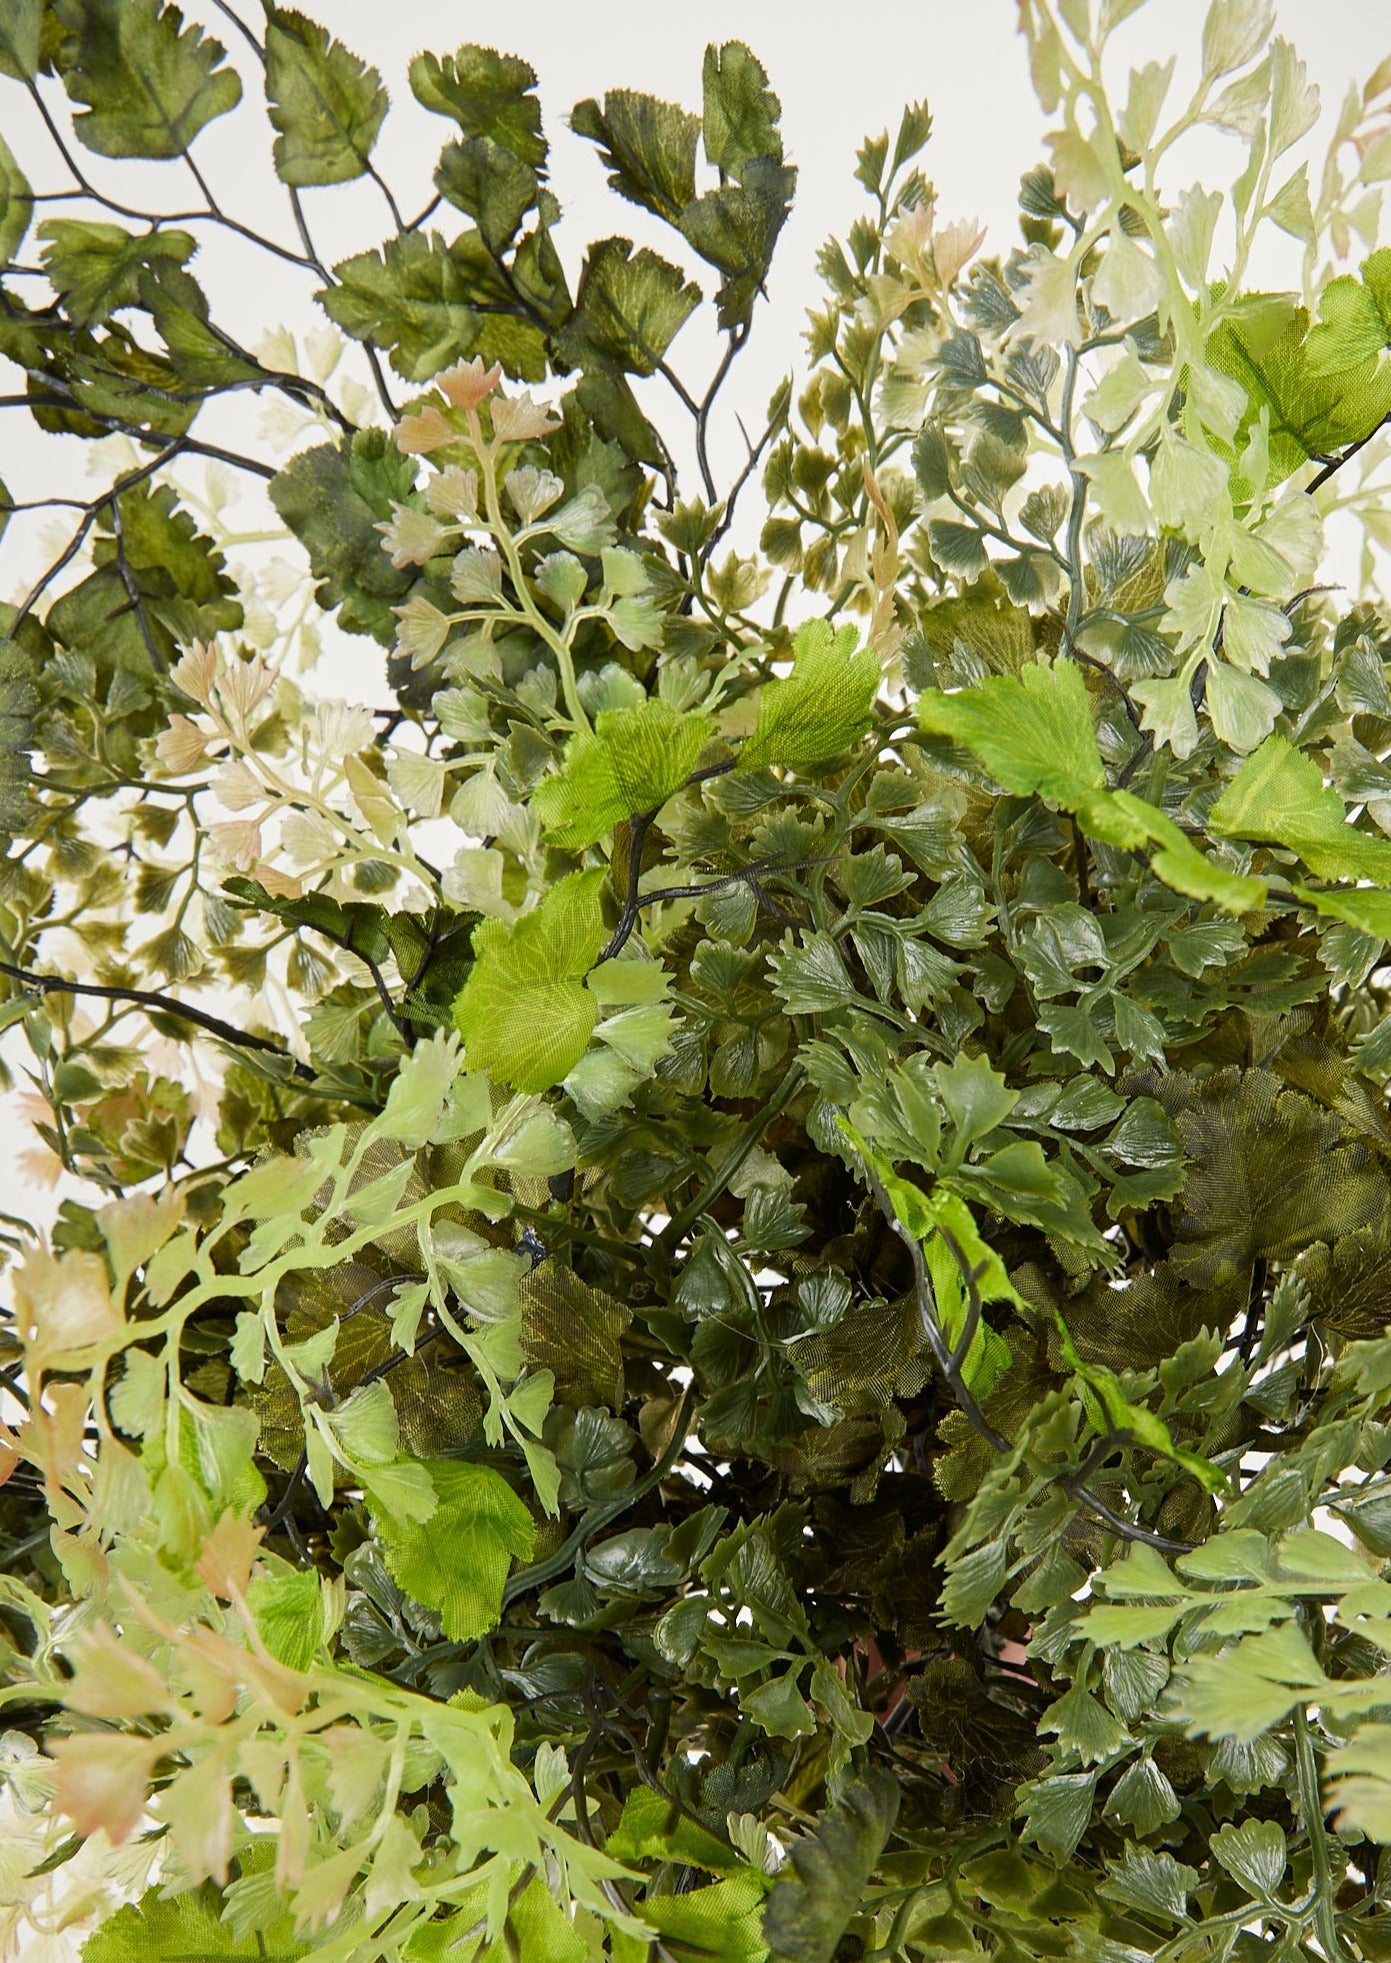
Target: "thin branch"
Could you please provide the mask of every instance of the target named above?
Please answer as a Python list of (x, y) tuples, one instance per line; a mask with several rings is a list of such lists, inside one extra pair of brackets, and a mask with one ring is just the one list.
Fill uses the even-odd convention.
[(272, 1055), (291, 1062), (294, 1075), (303, 1082), (315, 1083), (317, 1073), (295, 1058), (282, 1044), (240, 1028), (207, 1012), (154, 991), (73, 981), (62, 977), (38, 974), (0, 959), (0, 973), (42, 994), (60, 993), (134, 1005), (175, 1017), (202, 1029), (230, 1045)]

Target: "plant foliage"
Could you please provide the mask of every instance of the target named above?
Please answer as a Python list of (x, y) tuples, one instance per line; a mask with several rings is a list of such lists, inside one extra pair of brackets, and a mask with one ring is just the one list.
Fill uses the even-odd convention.
[[(1379, 185), (1391, 176), (1391, 67), (1348, 99), (1315, 179), (1300, 153), (1319, 105), (1263, 3), (1212, 0), (1190, 95), (1152, 58), (1110, 94), (1117, 45), (1162, 17), (1133, 0), (1019, 0), (1050, 158), (1024, 178), (1013, 250), (936, 216), (923, 105), (858, 152), (865, 211), (820, 257), (826, 300), (733, 477), (716, 476), (725, 402), (796, 187), (768, 74), (740, 42), (711, 47), (685, 107), (625, 88), (576, 105), (571, 124), (659, 247), (615, 233), (570, 251), (531, 65), (483, 45), (415, 57), (408, 87), (441, 143), (431, 203), (408, 223), (374, 160), (388, 86), (323, 23), (276, 4), (220, 41), (166, 0), (9, 0), (0, 19), (1, 102), (38, 104), (54, 156), (0, 141), (0, 347), (38, 430), (86, 445), (101, 488), (67, 500), (52, 562), (0, 616), (0, 1026), (63, 1202), (46, 1238), (6, 1214), (0, 1471), (0, 1945), (79, 1926), (88, 1963), (253, 1957), (349, 1963), (849, 1963), (1391, 1957), (1391, 962), (1391, 621), (1381, 601), (1391, 389), (1391, 251), (1377, 248)], [(200, 171), (200, 133), (261, 94), (291, 237), (258, 241), (313, 282), (317, 324), (245, 347), (217, 318), (197, 255), (243, 224)], [(383, 238), (331, 266), (314, 244), (319, 195), (360, 179), (387, 221)], [(385, 670), (374, 708), (321, 693), (314, 663), (335, 634), (364, 637)], [(103, 189), (104, 159), (161, 160), (206, 201), (138, 212)], [(1202, 125), (1237, 136), (1235, 182), (1173, 190), (1184, 135)], [(1251, 290), (1251, 250), (1274, 227), (1305, 250), (1299, 291)], [(1361, 592), (1322, 579), (1332, 512), (1362, 525)], [(706, 383), (681, 379), (682, 329), (710, 301), (721, 352)]]

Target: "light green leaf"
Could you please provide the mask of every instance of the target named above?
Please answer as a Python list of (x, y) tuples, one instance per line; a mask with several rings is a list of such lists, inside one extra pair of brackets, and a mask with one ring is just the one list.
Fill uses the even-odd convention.
[(753, 770), (772, 764), (800, 767), (828, 760), (859, 740), (869, 728), (880, 675), (878, 659), (870, 648), (857, 649), (858, 633), (852, 626), (833, 630), (825, 619), (805, 622), (794, 635), (792, 675), (766, 683), (760, 697), (758, 724), (740, 751), (739, 770)]
[(763, 1926), (771, 1959), (779, 1963), (831, 1963), (848, 1925), (862, 1909), (865, 1889), (877, 1868), (898, 1815), (900, 1796), (898, 1780), (883, 1768), (871, 1767), (828, 1809), (815, 1833), (792, 1844), (786, 1867), (768, 1899)]
[(552, 887), (538, 908), (509, 926), (497, 919), (482, 920), (473, 931), (475, 966), (454, 1005), (455, 1023), (465, 1040), (467, 1063), (523, 1091), (539, 1092), (561, 1081), (580, 1059), (597, 1019), (598, 1003), (582, 982), (607, 938), (598, 900), (607, 874), (598, 869), (567, 875)]
[(246, 1595), (261, 1637), (270, 1653), (292, 1670), (308, 1671), (325, 1633), (322, 1590), (318, 1573), (312, 1569), (292, 1574), (260, 1577), (250, 1583)]
[(373, 1507), (376, 1530), (390, 1572), (401, 1588), (424, 1607), (438, 1611), (446, 1635), (453, 1641), (470, 1642), (494, 1627), (501, 1613), (502, 1592), (513, 1558), (524, 1562), (532, 1556), (535, 1528), (529, 1511), (502, 1476), (489, 1467), (460, 1460), (432, 1460), (425, 1465), (439, 1500), (434, 1512), (425, 1521), (401, 1521), (389, 1509)]
[(1243, 765), (1211, 810), (1208, 824), (1217, 835), (1282, 845), (1296, 852), (1317, 876), (1330, 879), (1369, 879), (1391, 884), (1391, 841), (1364, 834), (1351, 825), (1341, 796), (1325, 784), (1317, 762), (1278, 735), (1271, 735)]
[(281, 1911), (273, 1889), (270, 1895), (270, 1915), (259, 1930), (237, 1934), (221, 1919), (225, 1901), (221, 1891), (210, 1883), (196, 1889), (186, 1889), (165, 1900), (160, 1888), (149, 1888), (137, 1902), (128, 1903), (99, 1924), (82, 1944), (82, 1963), (191, 1963), (274, 1963), (297, 1963), (312, 1953), (313, 1940), (295, 1936), (291, 1914)]
[(715, 1884), (683, 1893), (648, 1896), (641, 1904), (640, 1914), (668, 1943), (672, 1953), (705, 1963), (763, 1963), (768, 1954), (760, 1923), (764, 1894), (762, 1879), (747, 1870)]
[(1332, 280), (1323, 288), (1319, 298), (1320, 321), (1309, 332), (1307, 347), (1309, 368), (1312, 375), (1339, 374), (1379, 355), (1391, 342), (1391, 248), (1383, 248), (1364, 262), (1358, 278), (1348, 275)]
[(619, 1823), (604, 1845), (609, 1856), (628, 1865), (645, 1860), (681, 1862), (721, 1874), (737, 1872), (745, 1866), (737, 1851), (691, 1818), (688, 1813), (647, 1785), (638, 1784), (628, 1794)]
[(1345, 1746), (1329, 1755), (1325, 1765), (1330, 1778), (1328, 1797), (1337, 1812), (1340, 1827), (1356, 1828), (1383, 1845), (1391, 1844), (1391, 1729), (1391, 1725), (1371, 1723), (1360, 1726)]
[(53, 12), (68, 34), (56, 61), (70, 99), (87, 107), (74, 116), (73, 131), (89, 150), (108, 157), (171, 158), (182, 155), (208, 121), (234, 108), (241, 98), (241, 79), (226, 62), (224, 46), (184, 19), (179, 7), (156, 0), (54, 0)]
[(601, 711), (593, 732), (579, 733), (568, 742), (561, 770), (540, 784), (531, 801), (553, 844), (577, 851), (596, 842), (624, 819), (659, 807), (682, 787), (716, 729), (712, 717), (698, 713), (680, 714), (659, 698), (649, 698), (634, 708)]
[(1329, 455), (1369, 434), (1391, 410), (1391, 363), (1379, 366), (1374, 354), (1334, 373), (1316, 373), (1311, 364), (1307, 313), (1286, 295), (1255, 295), (1238, 303), (1207, 340), (1208, 363), (1239, 382), (1248, 394), (1248, 408), (1232, 441), (1238, 451), (1263, 411), (1268, 416), (1270, 465), (1277, 483), (1312, 458)]
[(266, 53), (266, 89), (272, 123), (279, 133), (274, 144), (275, 168), (281, 181), (292, 186), (329, 185), (348, 181), (364, 174), (389, 103), (379, 74), (344, 47), (325, 27), (297, 11), (274, 5), (267, 10)]
[(944, 735), (972, 750), (1003, 789), (1018, 795), (1039, 794), (1074, 811), (1105, 786), (1105, 773), (1094, 731), (1087, 693), (1078, 664), (1060, 660), (1051, 667), (1039, 662), (1025, 666), (1017, 677), (991, 676), (976, 686), (948, 695), (934, 689), (923, 694), (918, 703), (919, 721), (928, 732)]
[(1128, 1401), (1116, 1373), (1101, 1365), (1085, 1362), (1077, 1351), (1060, 1311), (1055, 1317), (1062, 1342), (1063, 1358), (1083, 1388), (1083, 1402), (1095, 1427), (1102, 1435), (1112, 1432), (1125, 1432), (1138, 1444), (1163, 1455), (1184, 1467), (1208, 1493), (1226, 1490), (1227, 1478), (1220, 1468), (1202, 1456), (1177, 1446), (1167, 1424), (1147, 1407)]

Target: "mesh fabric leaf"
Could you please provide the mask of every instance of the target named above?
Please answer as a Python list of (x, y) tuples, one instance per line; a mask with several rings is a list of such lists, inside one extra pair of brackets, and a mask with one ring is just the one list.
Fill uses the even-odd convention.
[(289, 8), (274, 7), (269, 11), (266, 38), (266, 84), (271, 120), (279, 133), (274, 144), (275, 170), (283, 183), (298, 186), (344, 183), (363, 174), (389, 104), (378, 71), (367, 66), (316, 22)]
[(695, 713), (681, 714), (659, 698), (650, 698), (634, 707), (600, 711), (593, 732), (580, 732), (569, 741), (560, 771), (540, 784), (531, 802), (554, 844), (576, 851), (592, 844), (625, 819), (660, 806), (684, 785), (716, 727), (711, 717)]
[(1176, 1270), (1195, 1287), (1212, 1287), (1247, 1273), (1257, 1257), (1289, 1261), (1306, 1246), (1363, 1228), (1383, 1214), (1391, 1193), (1385, 1174), (1365, 1146), (1347, 1136), (1339, 1122), (1267, 1070), (1243, 1071), (1231, 1066), (1198, 1083), (1177, 1075), (1161, 1080), (1155, 1093), (1175, 1117), (1190, 1163), (1177, 1213), (1177, 1238), (1170, 1257)]
[(181, 156), (207, 122), (235, 107), (241, 97), (241, 79), (226, 62), (224, 47), (195, 24), (185, 25), (180, 8), (153, 0), (56, 0), (53, 11), (67, 33), (56, 61), (70, 99), (87, 107), (74, 116), (73, 130), (88, 149), (103, 156), (159, 159)]
[(856, 649), (858, 632), (853, 626), (833, 630), (826, 620), (804, 622), (793, 637), (794, 662), (791, 676), (767, 682), (760, 696), (758, 724), (740, 752), (739, 770), (750, 770), (773, 764), (795, 767), (814, 764), (835, 756), (862, 737), (868, 729), (879, 681), (879, 661), (870, 648)]
[(531, 1557), (535, 1527), (530, 1512), (499, 1473), (484, 1465), (444, 1459), (426, 1462), (438, 1502), (435, 1511), (424, 1522), (394, 1518), (388, 1509), (372, 1507), (388, 1570), (401, 1588), (423, 1607), (438, 1611), (445, 1634), (453, 1641), (472, 1641), (495, 1625), (501, 1613), (502, 1592), (513, 1558), (524, 1561)]
[(625, 1402), (622, 1336), (632, 1318), (632, 1310), (553, 1260), (544, 1261), (522, 1278), (519, 1288), (523, 1352), (534, 1369), (548, 1368), (554, 1377), (554, 1401), (577, 1408), (604, 1407), (618, 1412)]
[(1086, 688), (1077, 664), (1060, 661), (1050, 668), (1041, 663), (1025, 664), (1016, 676), (992, 676), (972, 688), (948, 696), (936, 690), (925, 692), (918, 704), (919, 721), (927, 731), (949, 737), (972, 751), (1002, 788), (1017, 795), (1039, 794), (1074, 811), (1105, 786), (1105, 773), (1095, 735)]
[(1311, 329), (1306, 346), (1311, 374), (1338, 374), (1380, 354), (1391, 342), (1391, 248), (1383, 248), (1364, 261), (1359, 277), (1345, 276), (1332, 280), (1319, 295), (1319, 323)]
[(607, 938), (598, 900), (607, 875), (598, 869), (568, 875), (553, 886), (538, 908), (509, 927), (495, 918), (480, 922), (474, 933), (475, 966), (454, 1006), (455, 1023), (464, 1038), (468, 1063), (523, 1091), (538, 1092), (560, 1082), (580, 1059), (597, 1020), (598, 1003), (582, 982)]

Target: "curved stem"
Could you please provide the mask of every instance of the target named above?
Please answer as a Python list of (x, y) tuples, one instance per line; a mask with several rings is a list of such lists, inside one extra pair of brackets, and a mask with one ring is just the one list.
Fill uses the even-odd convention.
[(1315, 1897), (1314, 1916), (1320, 1943), (1328, 1963), (1348, 1963), (1348, 1957), (1337, 1929), (1330, 1860), (1317, 1761), (1305, 1706), (1301, 1703), (1294, 1712), (1294, 1733), (1300, 1810), (1310, 1846)]

